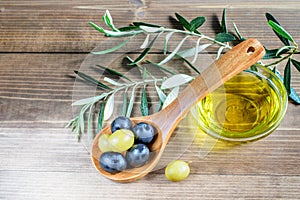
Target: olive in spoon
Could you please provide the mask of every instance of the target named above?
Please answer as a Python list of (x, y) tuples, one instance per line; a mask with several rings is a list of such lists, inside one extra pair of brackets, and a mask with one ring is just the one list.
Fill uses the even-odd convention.
[(174, 101), (162, 110), (149, 116), (131, 118), (131, 121), (135, 124), (141, 122), (147, 123), (153, 126), (158, 132), (154, 142), (151, 144), (150, 149), (152, 155), (148, 162), (143, 167), (128, 169), (114, 174), (105, 171), (100, 167), (99, 160), (102, 153), (98, 146), (98, 139), (102, 134), (111, 133), (110, 127), (109, 125), (102, 129), (99, 134), (97, 134), (93, 141), (91, 155), (92, 161), (96, 169), (107, 178), (117, 182), (131, 182), (141, 178), (153, 170), (158, 163), (171, 136), (174, 130), (183, 117), (187, 114), (191, 107), (208, 94), (220, 86), (225, 82), (240, 72), (254, 64), (263, 57), (265, 52), (263, 46), (255, 39), (248, 39), (234, 47), (209, 66), (188, 85), (179, 95)]

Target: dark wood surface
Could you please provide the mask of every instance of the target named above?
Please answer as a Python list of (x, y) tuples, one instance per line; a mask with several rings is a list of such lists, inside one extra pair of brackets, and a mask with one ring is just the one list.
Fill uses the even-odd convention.
[[(296, 41), (300, 42), (299, 26), (300, 12), (300, 2), (296, 1), (200, 1), (146, 1), (135, 0), (117, 1), (106, 0), (42, 1), (16, 1), (2, 0), (0, 4), (0, 175), (0, 199), (169, 199), (263, 199), (300, 199), (300, 143), (299, 106), (289, 103), (287, 112), (279, 128), (268, 137), (253, 143), (238, 146), (226, 144), (219, 141), (207, 155), (199, 158), (192, 149), (182, 154), (182, 159), (191, 160), (191, 174), (184, 182), (172, 183), (165, 179), (163, 169), (155, 171), (139, 181), (128, 184), (114, 183), (101, 176), (94, 168), (90, 159), (89, 148), (75, 140), (72, 132), (64, 127), (73, 116), (71, 104), (74, 91), (74, 78), (70, 77), (74, 70), (78, 70), (88, 54), (92, 50), (101, 42), (110, 39), (104, 37), (87, 24), (91, 21), (100, 23), (102, 14), (109, 8), (117, 26), (123, 26), (135, 21), (144, 21), (171, 27), (170, 16), (174, 16), (174, 12), (178, 12), (190, 19), (200, 15), (206, 16), (207, 20), (202, 32), (208, 35), (214, 36), (223, 8), (227, 7), (228, 22), (235, 22), (245, 37), (255, 37), (270, 49), (280, 46), (280, 42), (267, 25), (264, 16), (265, 12), (272, 12), (293, 36)], [(300, 93), (300, 74), (293, 70), (293, 87)], [(188, 132), (186, 125), (181, 124), (178, 132)]]

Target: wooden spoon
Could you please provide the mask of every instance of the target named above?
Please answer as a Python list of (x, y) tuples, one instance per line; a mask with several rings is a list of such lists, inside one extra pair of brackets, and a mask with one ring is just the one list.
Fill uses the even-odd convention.
[(103, 175), (109, 179), (119, 182), (131, 182), (143, 177), (150, 172), (157, 164), (161, 157), (171, 135), (180, 121), (190, 109), (196, 103), (225, 82), (243, 70), (254, 64), (263, 57), (265, 52), (263, 46), (255, 39), (249, 39), (234, 47), (208, 67), (187, 86), (171, 104), (159, 112), (149, 116), (141, 117), (136, 117), (131, 119), (133, 123), (145, 122), (150, 124), (155, 127), (158, 132), (157, 136), (150, 148), (151, 155), (148, 163), (142, 167), (129, 169), (115, 174), (112, 174), (105, 171), (100, 167), (99, 160), (101, 153), (98, 147), (98, 140), (101, 134), (111, 133), (110, 126), (107, 126), (98, 133), (93, 141), (91, 158), (96, 169)]

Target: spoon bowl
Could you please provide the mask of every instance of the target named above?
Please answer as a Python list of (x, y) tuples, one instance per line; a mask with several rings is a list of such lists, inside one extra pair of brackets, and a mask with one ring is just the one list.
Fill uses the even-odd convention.
[(157, 133), (156, 137), (150, 145), (151, 154), (148, 162), (143, 167), (127, 169), (118, 173), (113, 174), (105, 171), (101, 168), (99, 161), (102, 152), (100, 150), (98, 146), (98, 139), (102, 134), (111, 133), (110, 124), (101, 130), (94, 139), (91, 154), (92, 161), (95, 167), (101, 174), (107, 178), (117, 182), (131, 182), (143, 177), (154, 169), (159, 161), (168, 142), (174, 130), (183, 117), (184, 117), (193, 105), (220, 86), (225, 82), (240, 72), (254, 64), (263, 57), (264, 53), (265, 53), (264, 48), (256, 39), (247, 39), (247, 40), (237, 45), (213, 63), (191, 82), (179, 95), (174, 101), (162, 110), (152, 115), (148, 116), (131, 118), (133, 125), (140, 122), (144, 122), (150, 124), (156, 129)]

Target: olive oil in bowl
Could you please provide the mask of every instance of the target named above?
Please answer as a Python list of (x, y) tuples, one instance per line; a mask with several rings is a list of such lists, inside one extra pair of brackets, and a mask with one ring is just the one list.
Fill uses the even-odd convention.
[(223, 85), (208, 95), (195, 106), (192, 111), (201, 130), (214, 137), (228, 141), (242, 142), (256, 140), (269, 134), (277, 128), (285, 113), (287, 105), (287, 93), (280, 79), (276, 76), (268, 69), (262, 66), (257, 65), (250, 70), (247, 70), (239, 74), (228, 81)]

